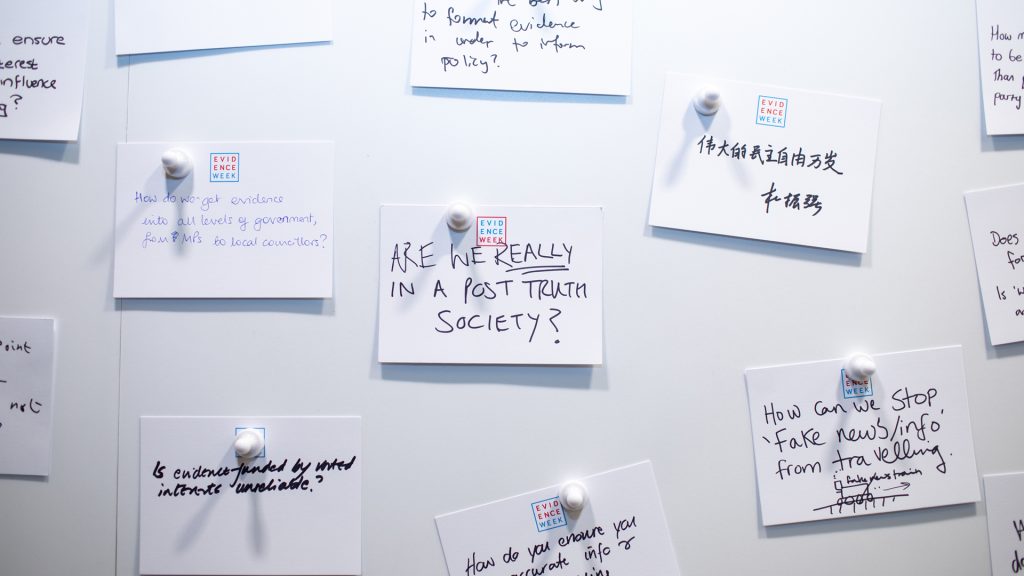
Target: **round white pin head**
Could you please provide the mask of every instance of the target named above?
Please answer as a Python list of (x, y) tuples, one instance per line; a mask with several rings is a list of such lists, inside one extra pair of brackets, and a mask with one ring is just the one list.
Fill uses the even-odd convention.
[(585, 487), (580, 482), (572, 481), (563, 485), (560, 490), (559, 497), (563, 507), (570, 512), (579, 512), (585, 507), (587, 500), (587, 492)]
[(259, 455), (263, 451), (265, 444), (262, 434), (258, 431), (250, 428), (246, 428), (238, 432), (235, 439), (234, 448), (237, 456), (241, 458), (253, 458)]
[(877, 368), (876, 364), (872, 357), (865, 354), (855, 354), (848, 359), (845, 367), (847, 375), (852, 379), (857, 380), (865, 380), (869, 378), (876, 372)]
[(694, 107), (699, 114), (706, 116), (714, 115), (719, 110), (721, 103), (721, 94), (719, 89), (715, 86), (711, 85), (706, 85), (695, 96), (693, 102)]
[(449, 206), (447, 216), (447, 222), (450, 229), (457, 232), (465, 232), (472, 226), (474, 218), (473, 211), (470, 207), (462, 203), (454, 203)]
[(187, 177), (192, 171), (193, 165), (191, 157), (188, 152), (180, 148), (171, 148), (164, 152), (161, 159), (166, 176), (170, 178), (179, 179)]

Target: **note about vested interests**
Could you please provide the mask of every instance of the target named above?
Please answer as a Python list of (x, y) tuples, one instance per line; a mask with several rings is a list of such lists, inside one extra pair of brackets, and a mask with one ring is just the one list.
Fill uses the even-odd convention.
[[(362, 463), (361, 418), (340, 416), (290, 417), (141, 417), (140, 422), (140, 447), (139, 574), (191, 575), (309, 575), (314, 574), (357, 575), (362, 573), (361, 542)], [(234, 442), (240, 430), (256, 430), (265, 442), (255, 456), (238, 456)]]

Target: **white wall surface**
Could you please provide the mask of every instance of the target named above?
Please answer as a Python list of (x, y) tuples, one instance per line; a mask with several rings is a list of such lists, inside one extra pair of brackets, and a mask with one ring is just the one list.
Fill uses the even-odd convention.
[[(54, 472), (47, 481), (0, 477), (0, 575), (137, 574), (139, 415), (363, 415), (364, 444), (364, 575), (446, 574), (432, 516), (644, 459), (653, 461), (680, 564), (685, 574), (924, 574), (979, 575), (989, 571), (984, 505), (968, 505), (773, 528), (760, 528), (743, 372), (748, 367), (962, 343), (980, 474), (1024, 470), (1021, 450), (1024, 344), (991, 347), (987, 340), (962, 194), (967, 190), (1024, 181), (1024, 138), (983, 136), (974, 7), (972, 0), (838, 3), (803, 0), (705, 2), (635, 1), (633, 94), (629, 98), (419, 89), (407, 86), (412, 2), (337, 2), (334, 43), (113, 58), (110, 2), (94, 0), (82, 138), (79, 145), (0, 143), (0, 220), (0, 314), (55, 316), (59, 323)], [(381, 366), (375, 362), (378, 207), (381, 203), (446, 203), (458, 196), (483, 204), (603, 205), (605, 229), (605, 365), (592, 368)], [(336, 141), (335, 298), (324, 301), (113, 300), (110, 296), (115, 144), (127, 140), (308, 140)], [(646, 227), (646, 218), (665, 72), (684, 72), (882, 99), (869, 252), (864, 256)]]
[[(112, 6), (107, 2), (92, 2), (82, 122), (79, 143), (0, 142), (0, 315), (46, 317), (57, 319), (57, 347), (52, 469), (48, 479), (0, 475), (0, 574), (7, 576), (95, 575), (113, 573), (115, 561), (120, 334), (121, 313), (111, 296), (115, 157), (114, 143), (124, 137), (127, 81), (127, 70), (119, 67), (112, 48)], [(4, 5), (5, 12), (18, 9), (15, 5)]]

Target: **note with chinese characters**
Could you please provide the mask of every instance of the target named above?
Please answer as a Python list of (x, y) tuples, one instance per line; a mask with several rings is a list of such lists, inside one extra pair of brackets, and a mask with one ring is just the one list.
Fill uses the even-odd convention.
[(118, 55), (129, 54), (331, 41), (333, 37), (332, 3), (328, 0), (179, 0), (172, 2), (160, 0), (115, 0), (115, 48)]
[(50, 319), (16, 318), (0, 318), (0, 474), (46, 476), (50, 473), (51, 460), (55, 350), (55, 321)]
[(458, 88), (616, 95), (630, 94), (632, 49), (632, 0), (582, 0), (513, 2), (509, 0), (415, 0), (411, 64), (411, 85), (421, 87)]
[(1024, 572), (1024, 473), (985, 475), (984, 486), (992, 571), (992, 576), (1010, 576)]
[[(262, 575), (361, 574), (361, 426), (359, 417), (322, 416), (318, 417), (142, 417), (141, 424), (139, 572), (143, 574), (188, 575), (195, 574), (214, 575), (258, 574)], [(237, 433), (251, 428), (264, 439), (262, 452), (250, 459), (237, 456), (233, 447)]]
[(667, 526), (653, 469), (648, 461), (586, 477), (579, 481), (586, 489), (587, 499), (582, 511), (572, 512), (562, 507), (558, 485), (438, 517), (435, 521), (450, 576), (495, 576), (509, 574), (561, 574), (583, 576), (602, 576), (612, 574), (675, 576), (680, 574)]
[(1024, 95), (1024, 4), (1016, 0), (976, 0), (980, 67), (986, 134), (993, 135), (1024, 134), (1024, 111), (1021, 106)]
[[(205, 142), (201, 143), (131, 143), (118, 146), (114, 288), (114, 297), (141, 298), (330, 298), (333, 292), (333, 144), (324, 142), (287, 142), (273, 143)], [(166, 178), (161, 160), (165, 150), (175, 147), (187, 150), (193, 159), (193, 172), (184, 179)]]
[[(880, 105), (879, 101), (786, 88), (671, 74), (666, 81), (649, 219), (650, 225), (854, 252), (866, 253)], [(707, 84), (718, 86), (721, 104), (717, 114), (702, 117), (693, 106), (694, 97)]]
[(746, 379), (762, 521), (765, 526), (974, 502), (980, 498), (961, 350), (960, 346), (876, 355), (877, 372), (866, 380), (850, 382), (841, 359), (746, 370)]
[(995, 345), (1024, 341), (1024, 246), (1020, 243), (1024, 235), (1024, 184), (973, 191), (965, 194), (965, 199), (975, 255), (975, 260), (990, 342)]
[(16, 9), (8, 10), (0, 21), (0, 139), (70, 141), (78, 140), (83, 98), (89, 7), (87, 2), (64, 0), (36, 0), (29, 3), (18, 4)]
[(445, 206), (391, 206), (381, 207), (381, 226), (379, 303), (379, 362), (389, 363), (524, 364), (601, 364), (603, 352), (602, 285), (602, 209), (589, 207), (479, 206), (470, 230), (456, 234), (447, 227)]

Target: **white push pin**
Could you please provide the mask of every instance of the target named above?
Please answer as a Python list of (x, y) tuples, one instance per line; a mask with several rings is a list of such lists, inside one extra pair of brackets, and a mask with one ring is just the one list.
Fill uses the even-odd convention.
[(165, 173), (168, 178), (179, 179), (187, 177), (192, 171), (193, 165), (191, 157), (188, 152), (180, 148), (171, 148), (164, 152), (161, 160), (164, 168)]
[(563, 507), (570, 512), (574, 513), (582, 510), (585, 506), (587, 502), (587, 492), (585, 486), (581, 483), (577, 481), (571, 481), (562, 485), (559, 493), (559, 497)]
[(869, 379), (875, 373), (877, 369), (876, 363), (871, 356), (859, 353), (851, 356), (847, 361), (845, 367), (846, 374), (852, 379), (861, 381)]
[(721, 102), (721, 95), (719, 90), (716, 86), (710, 85), (706, 85), (699, 91), (694, 98), (693, 103), (694, 107), (699, 114), (706, 116), (715, 115), (719, 109)]
[(474, 216), (473, 211), (470, 207), (462, 203), (453, 203), (448, 207), (447, 222), (450, 229), (457, 232), (466, 232), (473, 224)]
[(263, 436), (260, 431), (252, 428), (247, 428), (239, 431), (236, 435), (234, 446), (235, 452), (238, 457), (247, 459), (256, 457), (262, 452), (265, 446), (265, 441)]

